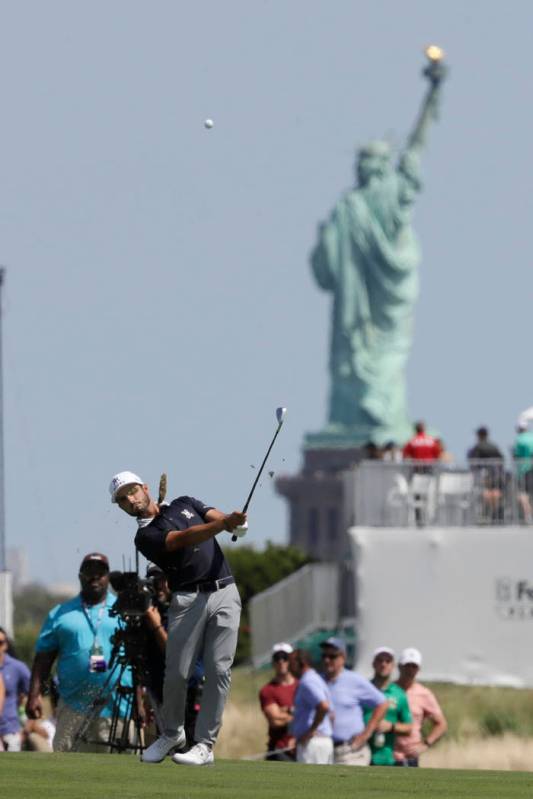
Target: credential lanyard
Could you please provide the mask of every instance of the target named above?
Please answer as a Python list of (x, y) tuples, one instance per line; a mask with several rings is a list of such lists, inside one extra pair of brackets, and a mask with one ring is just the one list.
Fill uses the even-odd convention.
[(98, 612), (96, 626), (94, 624), (91, 618), (85, 603), (82, 604), (83, 611), (86, 619), (91, 630), (94, 636), (94, 641), (96, 644), (99, 629), (103, 620), (104, 613), (106, 608), (106, 604), (107, 598), (101, 603), (101, 605)]

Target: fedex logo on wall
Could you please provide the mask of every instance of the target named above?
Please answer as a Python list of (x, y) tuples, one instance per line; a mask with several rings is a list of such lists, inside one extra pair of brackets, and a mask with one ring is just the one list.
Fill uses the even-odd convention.
[(500, 618), (508, 620), (533, 620), (533, 583), (526, 579), (504, 578), (496, 578), (495, 585), (496, 611)]

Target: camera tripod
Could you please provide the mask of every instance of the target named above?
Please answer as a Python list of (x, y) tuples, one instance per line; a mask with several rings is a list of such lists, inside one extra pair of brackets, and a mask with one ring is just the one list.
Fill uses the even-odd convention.
[[(74, 738), (72, 751), (76, 751), (80, 742), (100, 745), (110, 751), (142, 753), (144, 746), (144, 736), (141, 719), (138, 712), (138, 702), (142, 685), (146, 683), (146, 667), (143, 652), (146, 645), (145, 634), (142, 617), (138, 616), (127, 616), (125, 627), (119, 627), (113, 637), (113, 646), (106, 680), (90, 704), (89, 708)], [(109, 732), (107, 740), (95, 740), (88, 737), (89, 730), (93, 722), (99, 717), (111, 694), (113, 698)], [(124, 679), (129, 669), (131, 676), (131, 684), (124, 684)]]

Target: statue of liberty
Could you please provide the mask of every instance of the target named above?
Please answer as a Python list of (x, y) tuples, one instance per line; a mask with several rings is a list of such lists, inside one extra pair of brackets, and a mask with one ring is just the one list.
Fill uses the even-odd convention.
[(436, 118), (441, 86), (445, 73), (441, 49), (433, 46), (426, 50), (429, 62), (424, 71), (429, 84), (418, 119), (397, 164), (393, 165), (390, 145), (383, 141), (371, 142), (358, 151), (357, 187), (344, 194), (336, 205), (328, 221), (319, 226), (318, 242), (311, 256), (313, 274), (320, 287), (333, 293), (330, 363), (331, 382), (328, 425), (322, 433), (307, 435), (307, 446), (356, 446), (371, 441), (379, 445), (391, 440), (401, 443), (410, 436), (411, 426), (407, 409), (405, 370), (413, 336), (413, 314), (419, 286), (418, 275), (420, 252), (411, 223), (412, 206), (421, 186), (419, 160), (430, 122)]

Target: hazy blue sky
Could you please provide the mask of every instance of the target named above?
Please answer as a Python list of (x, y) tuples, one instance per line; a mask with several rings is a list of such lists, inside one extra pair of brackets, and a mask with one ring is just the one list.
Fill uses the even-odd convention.
[[(307, 264), (317, 225), (352, 181), (355, 149), (366, 140), (387, 135), (399, 146), (411, 127), (425, 87), (423, 47), (432, 41), (444, 46), (451, 69), (439, 124), (433, 128), (424, 162), (425, 189), (416, 208), (415, 225), (422, 243), (421, 290), (409, 376), (410, 411), (438, 427), (455, 456), (462, 457), (479, 422), (488, 423), (501, 446), (509, 447), (517, 412), (533, 402), (531, 367), (533, 109), (531, 104), (533, 3), (381, 1), (178, 2), (173, 1), (1, 2), (0, 64), (1, 84), (0, 261), (8, 267), (4, 309), (7, 545), (28, 547), (32, 575), (50, 582), (75, 580), (81, 554), (96, 548), (109, 553), (115, 567), (132, 554), (133, 524), (110, 504), (107, 486), (112, 473), (130, 467), (154, 485), (167, 469), (171, 496), (188, 492), (228, 510), (243, 504), (257, 465), (275, 429), (274, 407), (287, 404), (289, 415), (272, 460), (272, 469), (297, 471), (302, 437), (325, 424), (330, 297), (316, 289)], [(267, 476), (251, 510), (249, 541), (285, 540), (286, 513)], [(202, 127), (206, 116), (216, 121), (211, 132)]]

